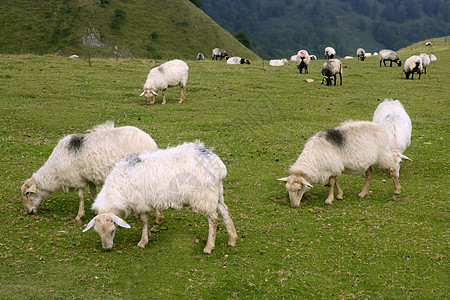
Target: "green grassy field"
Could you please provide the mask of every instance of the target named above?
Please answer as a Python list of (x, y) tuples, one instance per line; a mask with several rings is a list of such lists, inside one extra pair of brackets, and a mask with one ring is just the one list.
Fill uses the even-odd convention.
[[(149, 69), (163, 61), (92, 59), (92, 67), (85, 61), (52, 56), (0, 55), (0, 174), (2, 191), (0, 201), (0, 298), (24, 299), (73, 298), (147, 299), (276, 298), (410, 298), (443, 299), (449, 296), (449, 204), (449, 153), (448, 149), (450, 48), (445, 38), (432, 40), (433, 48), (427, 48), (421, 43), (398, 52), (403, 61), (412, 54), (431, 53), (437, 57), (421, 80), (406, 80), (399, 67), (378, 67), (378, 58), (372, 57), (363, 62), (344, 60), (343, 86), (321, 86), (320, 67), (324, 61), (312, 61), (308, 75), (299, 75), (293, 62), (283, 67), (269, 67), (267, 61), (252, 61), (251, 65), (228, 66), (222, 62), (188, 61), (190, 72), (185, 103), (178, 104), (179, 88), (167, 90), (167, 105), (148, 105), (139, 97)], [(128, 217), (131, 229), (117, 229), (113, 251), (104, 253), (98, 235), (93, 231), (81, 232), (92, 216), (90, 194), (87, 203), (87, 216), (81, 226), (74, 222), (78, 207), (76, 194), (56, 194), (41, 203), (38, 214), (27, 216), (22, 206), (20, 188), (23, 182), (43, 165), (60, 138), (73, 132), (81, 132), (112, 119), (117, 126), (133, 125), (149, 133), (161, 148), (199, 139), (215, 149), (229, 169), (224, 183), (225, 197), (239, 236), (236, 247), (228, 248), (226, 230), (220, 220), (215, 250), (208, 256), (201, 254), (209, 231), (206, 219), (186, 209), (181, 211), (166, 210), (164, 224), (158, 227), (145, 250), (137, 247), (141, 232), (140, 220)], [(342, 175), (339, 181), (344, 190), (344, 200), (325, 206), (328, 188), (316, 184), (299, 210), (291, 208), (285, 187), (277, 178), (287, 176), (289, 167), (294, 163), (308, 138), (317, 131), (331, 128), (348, 119), (371, 120), (375, 108), (385, 98), (397, 98), (402, 102), (413, 123), (412, 144), (404, 153), (414, 161), (403, 163), (400, 173), (401, 195), (394, 196), (392, 183), (387, 172), (376, 169), (368, 198), (358, 199), (357, 195), (363, 184), (363, 176)], [(308, 84), (305, 78), (315, 79)]]

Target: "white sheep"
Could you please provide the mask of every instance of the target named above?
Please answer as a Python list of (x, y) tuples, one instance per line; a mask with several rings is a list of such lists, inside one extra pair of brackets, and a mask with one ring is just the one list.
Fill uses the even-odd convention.
[[(342, 73), (343, 75), (342, 68), (343, 70), (342, 64), (339, 59), (331, 59), (326, 62), (322, 65), (321, 72), (323, 76), (323, 79), (326, 80), (327, 86), (332, 84), (332, 80), (334, 77), (334, 85), (336, 85), (336, 75), (339, 74), (340, 78), (340, 85), (342, 85)], [(322, 83), (323, 85), (323, 80)]]
[(364, 61), (366, 52), (365, 51), (363, 48), (358, 48), (356, 52), (356, 53), (358, 60)]
[(297, 55), (294, 55), (290, 57), (290, 61), (297, 61)]
[(325, 53), (324, 54), (326, 59), (332, 59), (336, 56), (336, 52), (334, 48), (330, 47), (326, 47), (325, 49)]
[(376, 56), (380, 54), (378, 52), (374, 52), (373, 55), (374, 56)]
[(432, 62), (437, 60), (437, 57), (435, 55), (431, 54), (430, 57), (430, 61)]
[(297, 54), (297, 60), (296, 58), (297, 66), (298, 70), (299, 68), (299, 73), (302, 74), (302, 70), (305, 69), (305, 74), (309, 73), (308, 72), (308, 66), (310, 62), (310, 57), (307, 51), (305, 50), (300, 50)]
[(157, 150), (157, 145), (149, 135), (135, 127), (128, 126), (115, 128), (113, 122), (106, 122), (105, 124), (96, 126), (86, 134), (71, 134), (61, 139), (44, 165), (28, 179), (24, 183), (21, 189), (23, 205), (29, 214), (36, 213), (40, 202), (55, 192), (61, 191), (68, 192), (78, 189), (79, 203), (79, 209), (75, 220), (80, 222), (84, 215), (84, 197), (85, 189), (89, 185), (91, 194), (95, 198), (97, 193), (96, 186), (102, 185), (116, 163), (129, 153), (147, 150), (152, 151)]
[(344, 56), (344, 59), (352, 59), (355, 57), (351, 56)]
[(428, 73), (426, 72), (427, 68), (431, 61), (430, 55), (425, 54), (427, 53), (422, 53), (418, 56), (420, 57), (422, 61), (422, 65), (424, 74)]
[(406, 76), (406, 79), (409, 79), (410, 74), (411, 75), (411, 79), (413, 79), (413, 74), (418, 72), (419, 78), (419, 80), (423, 71), (422, 61), (420, 57), (416, 55), (414, 55), (410, 57), (405, 61), (403, 73), (404, 72)]
[(209, 228), (208, 240), (203, 252), (208, 255), (214, 249), (218, 219), (217, 211), (221, 214), (228, 232), (228, 246), (235, 246), (237, 235), (228, 208), (224, 202), (222, 181), (228, 172), (221, 159), (202, 143), (198, 141), (194, 143), (188, 143), (175, 147), (150, 153), (146, 152), (130, 154), (117, 164), (106, 180), (103, 188), (91, 208), (98, 213), (89, 223), (83, 231), (86, 231), (92, 227), (97, 231), (101, 238), (103, 248), (108, 251), (112, 248), (114, 235), (116, 228), (115, 224), (129, 228), (120, 218), (125, 218), (132, 212), (139, 215), (143, 226), (141, 239), (137, 245), (144, 248), (148, 243), (149, 236), (148, 227), (148, 213), (157, 210), (162, 210), (170, 208), (180, 209), (187, 205), (191, 206), (193, 210), (208, 218)]
[(198, 53), (197, 57), (196, 58), (197, 61), (204, 60), (205, 58), (203, 54), (202, 53)]
[(219, 57), (222, 61), (222, 59), (227, 57), (228, 56), (227, 52), (223, 49), (218, 48), (214, 48), (212, 51), (212, 60), (217, 60)]
[(285, 59), (278, 59), (270, 60), (269, 63), (270, 66), (282, 66), (288, 63), (288, 60), (284, 58)]
[(425, 43), (425, 46), (432, 46), (432, 43), (428, 41), (428, 42)]
[(317, 60), (317, 57), (314, 55), (310, 55), (310, 60)]
[(334, 197), (333, 192), (335, 184), (338, 191), (337, 199), (343, 199), (343, 191), (337, 183), (336, 177), (343, 173), (352, 174), (365, 173), (365, 181), (359, 197), (365, 197), (368, 193), (371, 179), (373, 175), (373, 165), (377, 165), (383, 169), (388, 169), (393, 180), (396, 194), (400, 193), (400, 188), (392, 155), (388, 147), (388, 136), (386, 130), (381, 126), (375, 123), (366, 121), (348, 121), (333, 129), (318, 132), (308, 140), (302, 152), (295, 163), (290, 167), (290, 176), (278, 180), (285, 181), (292, 207), (299, 207), (303, 194), (312, 188), (314, 184), (324, 184), (329, 183), (329, 194), (324, 204), (332, 204)]
[(370, 53), (365, 53), (365, 57), (368, 58), (366, 57), (370, 57), (373, 55)]
[(410, 146), (411, 140), (412, 126), (410, 118), (399, 100), (386, 99), (381, 103), (379, 104), (374, 113), (373, 118), (373, 122), (380, 124), (387, 131), (389, 138), (389, 147), (397, 167), (396, 170), (397, 171), (396, 176), (399, 177), (400, 164), (403, 160), (401, 159), (412, 160), (403, 154), (406, 148)]
[(387, 49), (383, 49), (378, 53), (380, 60), (380, 68), (383, 61), (385, 67), (386, 65), (386, 61), (390, 61), (390, 67), (392, 67), (392, 62), (398, 63), (396, 64), (400, 67), (402, 63), (397, 54), (392, 50)]
[(227, 64), (250, 64), (249, 60), (239, 57), (235, 56), (237, 57), (233, 57), (227, 58)]
[[(166, 103), (165, 95), (167, 87), (181, 86), (181, 96), (179, 102), (180, 104), (185, 100), (186, 96), (186, 85), (188, 77), (188, 73), (189, 69), (186, 63), (180, 60), (172, 60), (152, 69), (149, 73), (146, 81), (144, 87), (144, 92), (140, 96), (145, 96), (148, 104), (154, 104), (156, 100), (157, 92), (162, 89), (163, 99), (162, 105)], [(150, 101), (153, 97), (153, 99), (150, 103)]]

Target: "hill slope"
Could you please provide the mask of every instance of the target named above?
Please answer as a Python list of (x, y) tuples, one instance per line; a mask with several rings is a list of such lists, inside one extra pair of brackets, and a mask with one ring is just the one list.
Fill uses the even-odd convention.
[(254, 51), (264, 59), (273, 58), (289, 57), (301, 49), (307, 49), (309, 53), (323, 57), (324, 47), (333, 46), (337, 51), (338, 56), (350, 55), (354, 56), (357, 48), (362, 47), (369, 52), (378, 51), (383, 48), (398, 49), (431, 37), (438, 37), (450, 35), (450, 2), (446, 0), (313, 0), (309, 1), (293, 0), (274, 1), (270, 0), (223, 0), (219, 1), (209, 0), (203, 0), (202, 9), (218, 23), (232, 33), (243, 30), (248, 34), (254, 46)]
[(174, 0), (168, 1), (150, 0), (116, 0), (86, 1), (70, 0), (60, 1), (52, 0), (48, 1), (2, 0), (0, 6), (0, 53), (31, 53), (36, 54), (57, 53), (61, 55), (108, 56), (159, 58), (167, 59), (178, 58), (194, 59), (200, 51), (208, 58), (213, 48), (218, 47), (226, 49), (230, 55), (237, 55), (251, 59), (255, 59), (259, 57), (245, 47), (188, 0)]

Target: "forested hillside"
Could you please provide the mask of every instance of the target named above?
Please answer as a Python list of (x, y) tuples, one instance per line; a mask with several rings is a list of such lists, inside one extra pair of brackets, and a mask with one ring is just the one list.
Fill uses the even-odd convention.
[(312, 0), (308, 1), (296, 0), (223, 0), (219, 1), (209, 0), (203, 0), (201, 8), (220, 25), (233, 34), (240, 30), (245, 31), (249, 36), (254, 46), (253, 50), (263, 58), (287, 57), (295, 53), (300, 49), (306, 49), (311, 53), (323, 57), (323, 49), (327, 46), (333, 46), (337, 51), (338, 56), (353, 55), (358, 47), (364, 47), (368, 52), (378, 51), (383, 48), (398, 49), (419, 41), (434, 37), (446, 36), (450, 34), (450, 1), (446, 0)]

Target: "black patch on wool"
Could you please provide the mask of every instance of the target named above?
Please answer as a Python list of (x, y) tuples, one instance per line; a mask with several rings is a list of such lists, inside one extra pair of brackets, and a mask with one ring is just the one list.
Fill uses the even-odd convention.
[(71, 138), (67, 146), (68, 150), (73, 152), (76, 153), (79, 151), (80, 151), (84, 144), (84, 140), (85, 136), (84, 134), (74, 134), (70, 136), (72, 137)]
[(164, 71), (165, 71), (163, 66), (160, 66), (156, 68), (162, 73), (164, 73)]
[(139, 154), (137, 153), (131, 153), (126, 156), (125, 161), (132, 167), (138, 163), (139, 163), (143, 160), (139, 157)]
[(212, 154), (213, 154), (212, 150), (211, 150), (207, 148), (202, 146), (198, 146), (197, 149), (199, 151), (199, 155), (202, 156), (207, 157)]
[(343, 135), (342, 131), (335, 129), (330, 129), (326, 131), (326, 133), (325, 138), (332, 144), (340, 148), (344, 147), (345, 141), (344, 135)]

